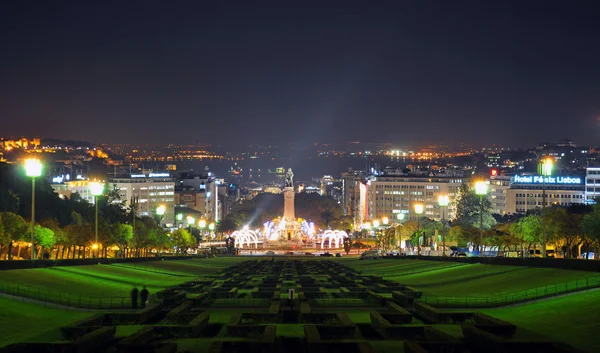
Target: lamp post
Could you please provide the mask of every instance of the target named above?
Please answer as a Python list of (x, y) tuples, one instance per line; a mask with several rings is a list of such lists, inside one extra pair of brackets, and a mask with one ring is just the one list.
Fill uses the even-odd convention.
[(194, 217), (189, 216), (186, 218), (190, 231), (190, 235), (192, 232), (192, 227), (195, 222), (195, 221)]
[(449, 202), (449, 198), (448, 195), (439, 195), (438, 198), (438, 203), (441, 209), (442, 227), (442, 238), (443, 256), (446, 256), (445, 227), (445, 214), (444, 209), (448, 207)]
[(480, 256), (483, 256), (484, 251), (483, 236), (483, 197), (487, 194), (488, 188), (488, 184), (484, 181), (477, 181), (475, 184), (475, 190), (476, 194), (480, 196)]
[(424, 208), (423, 204), (415, 204), (414, 206), (414, 210), (417, 215), (417, 239), (418, 251), (418, 255), (420, 255), (420, 219), (421, 215), (423, 212)]
[(200, 219), (198, 223), (199, 229), (200, 227), (201, 237), (203, 241), (204, 239), (204, 234), (206, 226), (206, 221), (204, 219)]
[(159, 205), (156, 209), (156, 214), (158, 218), (158, 222), (157, 222), (159, 226), (161, 225), (162, 221), (162, 219), (166, 211), (166, 207), (163, 205)]
[(210, 223), (208, 226), (209, 231), (212, 233), (215, 229), (215, 225), (214, 223)]
[(35, 178), (41, 176), (42, 169), (42, 165), (40, 161), (36, 159), (27, 159), (25, 162), (25, 167), (26, 175), (32, 178), (32, 193), (31, 216), (31, 244), (32, 248), (31, 253), (31, 260), (35, 261), (36, 256), (35, 255), (34, 232), (35, 222)]
[(538, 166), (538, 170), (542, 177), (542, 238), (542, 257), (546, 259), (546, 244), (547, 240), (546, 219), (545, 209), (546, 207), (546, 191), (545, 187), (546, 185), (546, 177), (552, 176), (553, 164), (553, 160), (548, 157), (543, 160)]
[(99, 256), (98, 235), (98, 196), (102, 195), (104, 190), (104, 185), (99, 182), (90, 182), (88, 185), (90, 193), (94, 196), (95, 212), (95, 243), (94, 243), (96, 251), (96, 258), (100, 257)]

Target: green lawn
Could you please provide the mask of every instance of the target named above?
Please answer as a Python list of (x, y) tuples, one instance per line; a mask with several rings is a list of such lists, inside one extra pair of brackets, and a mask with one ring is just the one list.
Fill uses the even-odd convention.
[(36, 341), (57, 341), (61, 340), (59, 328), (68, 324), (71, 322), (83, 319), (92, 315), (94, 313), (47, 308), (38, 305), (0, 297), (0, 347), (19, 342)]
[(56, 267), (52, 268), (31, 269), (0, 271), (0, 282), (14, 286), (31, 287), (30, 293), (34, 298), (37, 290), (43, 291), (60, 292), (91, 297), (127, 297), (133, 285), (141, 286), (146, 284), (151, 293), (192, 279), (122, 268), (108, 265), (90, 265), (88, 266)]
[(398, 274), (428, 269), (435, 267), (445, 267), (451, 265), (455, 265), (457, 264), (447, 262), (439, 261), (415, 260), (410, 259), (388, 260), (359, 260), (356, 258), (346, 258), (337, 260), (347, 266), (355, 269), (363, 273), (376, 274), (380, 273), (387, 276), (391, 273), (397, 272)]
[(513, 307), (482, 310), (483, 312), (515, 324), (520, 327), (545, 335), (557, 340), (565, 342), (571, 345), (590, 352), (597, 352), (598, 346), (596, 335), (600, 330), (600, 323), (598, 319), (600, 311), (600, 290), (594, 290), (583, 293), (574, 294), (559, 298)]
[(570, 281), (579, 280), (595, 276), (596, 274), (584, 271), (576, 271), (556, 269), (485, 265), (479, 264), (471, 264), (463, 266), (396, 277), (385, 277), (403, 284), (411, 285), (423, 291), (424, 295), (431, 296), (489, 296), (507, 294), (527, 289), (553, 285)]
[(143, 268), (160, 271), (172, 271), (176, 273), (183, 273), (201, 277), (204, 275), (211, 275), (221, 270), (244, 261), (252, 260), (250, 258), (244, 257), (224, 257), (220, 258), (191, 259), (171, 261), (169, 260), (151, 262), (135, 263), (128, 266)]

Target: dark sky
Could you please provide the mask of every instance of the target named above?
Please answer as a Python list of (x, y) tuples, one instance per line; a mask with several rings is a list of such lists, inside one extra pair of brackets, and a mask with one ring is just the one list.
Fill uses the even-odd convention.
[(532, 146), (540, 142), (569, 138), (584, 145), (600, 142), (600, 2), (573, 0), (423, 1), (272, 1), (183, 0), (157, 1), (53, 1), (8, 0), (0, 2), (0, 136), (27, 135), (116, 143), (239, 142), (386, 140), (397, 144), (470, 142), (476, 145)]

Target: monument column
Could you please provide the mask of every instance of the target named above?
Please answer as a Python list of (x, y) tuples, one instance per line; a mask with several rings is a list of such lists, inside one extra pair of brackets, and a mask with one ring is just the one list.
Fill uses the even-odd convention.
[(283, 217), (286, 222), (291, 222), (295, 220), (295, 215), (294, 202), (295, 192), (293, 187), (285, 187), (283, 192), (284, 196), (284, 213)]

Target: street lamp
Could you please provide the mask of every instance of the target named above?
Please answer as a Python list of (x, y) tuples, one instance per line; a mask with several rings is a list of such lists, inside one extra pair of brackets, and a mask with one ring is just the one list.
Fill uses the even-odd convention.
[(162, 221), (162, 219), (166, 211), (166, 207), (163, 205), (159, 205), (156, 209), (156, 215), (158, 216), (158, 220), (159, 226)]
[(477, 181), (475, 184), (475, 193), (480, 196), (480, 256), (483, 256), (484, 251), (483, 236), (483, 197), (487, 194), (488, 190), (488, 186), (486, 182), (484, 181)]
[(204, 241), (204, 230), (206, 227), (206, 221), (204, 219), (200, 219), (198, 222), (198, 226), (200, 229), (202, 237), (202, 241)]
[(208, 226), (208, 228), (211, 233), (213, 232), (215, 228), (215, 224), (214, 223), (210, 223)]
[(546, 245), (547, 239), (546, 222), (545, 218), (546, 218), (545, 210), (546, 206), (546, 177), (552, 176), (553, 166), (553, 160), (548, 157), (543, 160), (539, 165), (538, 170), (542, 177), (542, 237), (542, 257), (545, 258), (546, 256)]
[(397, 219), (401, 222), (404, 220), (405, 216), (406, 215), (402, 213), (398, 213), (397, 215)]
[(388, 217), (383, 217), (382, 220), (383, 225), (386, 226), (388, 225), (389, 221)]
[(31, 260), (35, 262), (35, 251), (34, 238), (35, 216), (35, 178), (41, 176), (42, 169), (42, 165), (40, 161), (36, 159), (27, 159), (25, 162), (25, 167), (26, 175), (32, 178), (32, 194), (31, 217), (31, 242), (32, 246), (31, 255)]
[(418, 255), (420, 255), (420, 219), (421, 215), (423, 212), (424, 208), (423, 204), (415, 204), (414, 206), (414, 210), (417, 215), (417, 239), (418, 251)]
[(102, 195), (104, 190), (104, 185), (99, 182), (89, 182), (88, 186), (90, 193), (94, 196), (95, 212), (95, 233), (96, 257), (97, 259), (99, 254), (98, 241), (98, 196)]
[(443, 256), (446, 256), (446, 252), (445, 231), (445, 217), (444, 208), (447, 208), (449, 203), (449, 196), (447, 195), (439, 195), (438, 198), (438, 203), (441, 209), (442, 217), (442, 240), (443, 252)]

